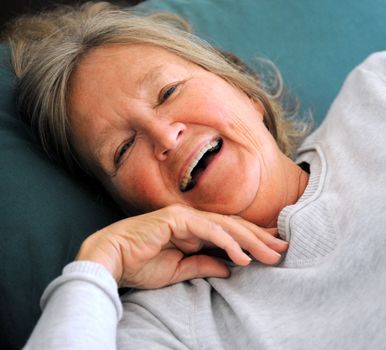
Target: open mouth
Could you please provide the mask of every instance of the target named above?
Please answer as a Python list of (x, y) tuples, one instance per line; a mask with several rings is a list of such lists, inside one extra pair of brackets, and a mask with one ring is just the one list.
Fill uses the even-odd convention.
[(222, 146), (223, 142), (221, 138), (219, 138), (204, 146), (199, 153), (195, 157), (190, 165), (185, 172), (180, 184), (180, 192), (186, 192), (194, 188), (198, 181), (200, 177), (208, 166), (215, 156), (220, 150)]

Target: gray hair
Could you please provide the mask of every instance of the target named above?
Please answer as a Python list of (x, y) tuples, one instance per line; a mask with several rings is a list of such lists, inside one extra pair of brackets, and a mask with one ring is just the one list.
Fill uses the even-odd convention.
[(98, 3), (88, 3), (75, 7), (62, 7), (37, 15), (21, 17), (10, 26), (7, 38), (11, 48), (13, 67), (18, 78), (18, 102), (20, 110), (37, 135), (45, 151), (54, 158), (72, 169), (79, 166), (85, 168), (85, 164), (80, 164), (76, 151), (71, 144), (71, 127), (68, 116), (69, 87), (71, 83), (72, 74), (83, 57), (97, 48), (105, 45), (145, 43), (163, 48), (219, 76), (240, 89), (252, 98), (261, 102), (265, 110), (264, 121), (282, 151), (290, 157), (308, 129), (306, 124), (292, 117), (283, 103), (284, 90), (280, 75), (275, 69), (274, 89), (267, 89), (263, 80), (233, 56), (225, 55), (189, 32), (186, 22), (175, 15), (137, 15), (127, 9), (123, 9), (104, 2)]

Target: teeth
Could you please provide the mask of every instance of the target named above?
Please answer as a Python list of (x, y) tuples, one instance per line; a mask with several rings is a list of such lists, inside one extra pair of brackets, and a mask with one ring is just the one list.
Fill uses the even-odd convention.
[(184, 191), (191, 180), (192, 179), (191, 174), (191, 173), (194, 168), (198, 163), (202, 157), (207, 151), (212, 150), (217, 147), (220, 141), (221, 140), (215, 140), (211, 142), (212, 143), (206, 145), (199, 151), (186, 170), (183, 177), (181, 181), (180, 188), (181, 191)]

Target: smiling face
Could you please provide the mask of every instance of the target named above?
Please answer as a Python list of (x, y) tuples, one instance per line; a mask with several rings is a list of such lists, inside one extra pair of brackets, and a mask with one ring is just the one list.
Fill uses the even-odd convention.
[(279, 151), (274, 139), (263, 123), (263, 109), (259, 103), (251, 100), (247, 95), (218, 76), (163, 49), (154, 46), (137, 44), (124, 46), (115, 45), (98, 48), (83, 59), (72, 76), (69, 111), (72, 133), (72, 143), (82, 160), (88, 164), (115, 198), (126, 207), (146, 211), (157, 209), (175, 203), (182, 203), (199, 209), (226, 214), (237, 214), (262, 226), (273, 226), (281, 208), (297, 199), (299, 195), (299, 168)]

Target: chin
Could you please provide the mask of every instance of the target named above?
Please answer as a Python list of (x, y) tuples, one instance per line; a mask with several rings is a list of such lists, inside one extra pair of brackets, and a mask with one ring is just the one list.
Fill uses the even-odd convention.
[(243, 187), (240, 191), (238, 186), (222, 186), (222, 189), (214, 192), (211, 191), (206, 193), (195, 203), (191, 203), (191, 206), (201, 210), (223, 214), (228, 215), (239, 215), (239, 213), (247, 210), (252, 206), (257, 194), (258, 187), (255, 182), (254, 186)]

